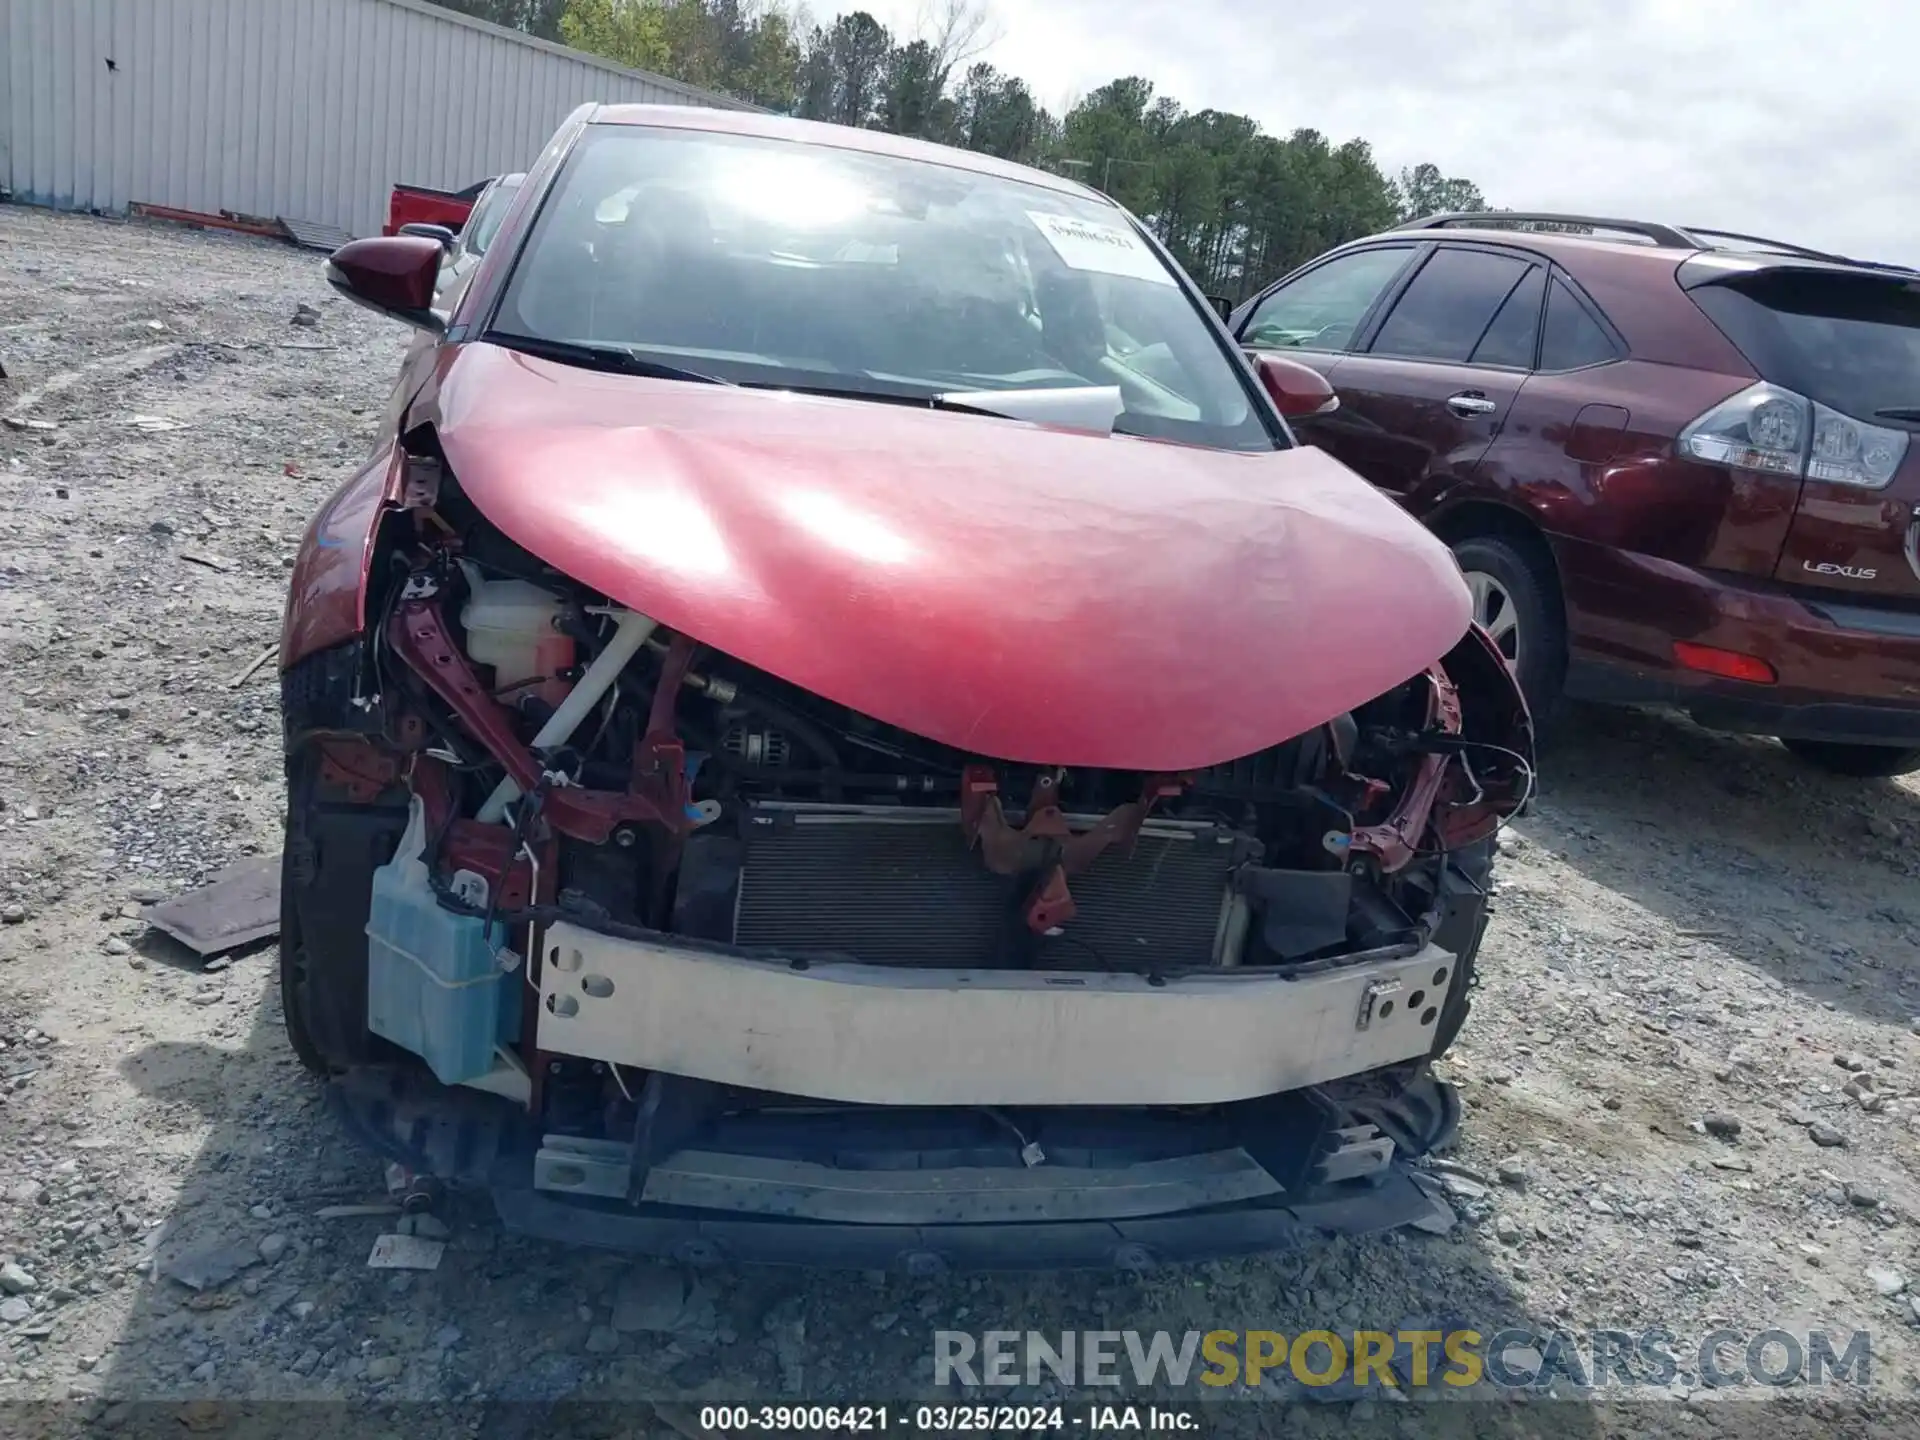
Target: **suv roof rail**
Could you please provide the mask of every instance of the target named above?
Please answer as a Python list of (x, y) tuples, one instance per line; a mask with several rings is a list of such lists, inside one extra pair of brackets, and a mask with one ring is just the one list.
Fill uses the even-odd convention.
[(1407, 222), (1397, 228), (1402, 230), (1439, 229), (1461, 226), (1496, 228), (1517, 225), (1542, 224), (1612, 231), (1640, 236), (1659, 246), (1692, 249), (1709, 248), (1682, 229), (1658, 223), (1573, 214), (1535, 212), (1488, 211), (1440, 213)]
[(1737, 241), (1748, 247), (1759, 247), (1791, 257), (1854, 268), (1908, 275), (1920, 274), (1915, 267), (1891, 262), (1873, 261), (1740, 234), (1714, 230), (1699, 230), (1694, 233), (1717, 239)]
[(1777, 252), (1795, 257), (1850, 265), (1862, 263), (1834, 253), (1822, 251), (1813, 248), (1753, 235), (1704, 227), (1687, 226), (1686, 233), (1699, 238), (1705, 248), (1725, 248), (1706, 243), (1715, 240), (1732, 240), (1747, 246)]
[[(1907, 275), (1920, 274), (1920, 268), (1894, 263), (1864, 260), (1783, 241), (1708, 227), (1680, 227), (1659, 223), (1583, 215), (1541, 212), (1484, 211), (1439, 213), (1403, 223), (1394, 229), (1401, 231), (1471, 227), (1494, 229), (1538, 225), (1611, 231), (1640, 236), (1657, 246), (1702, 251), (1743, 249), (1764, 251), (1803, 260)], [(1714, 242), (1735, 242), (1732, 246)]]

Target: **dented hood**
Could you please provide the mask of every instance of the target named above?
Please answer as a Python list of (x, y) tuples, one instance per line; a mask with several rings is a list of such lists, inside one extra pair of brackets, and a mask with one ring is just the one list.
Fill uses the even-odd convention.
[(450, 350), (415, 417), (432, 420), (461, 489), (503, 534), (562, 572), (714, 649), (868, 716), (985, 758), (1173, 772), (1236, 759), (1303, 732), (1413, 676), (1448, 650), (1469, 626), (1470, 597), (1447, 550), (1392, 502), (1311, 447), (1251, 455), (1056, 430), (1000, 418), (588, 372), (479, 343)]

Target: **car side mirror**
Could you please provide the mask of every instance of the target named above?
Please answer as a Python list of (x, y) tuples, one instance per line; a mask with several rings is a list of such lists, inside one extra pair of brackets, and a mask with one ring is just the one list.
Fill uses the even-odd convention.
[(456, 232), (448, 226), (435, 223), (421, 222), (409, 222), (399, 227), (398, 234), (429, 239), (433, 240), (445, 249), (452, 249), (457, 242)]
[(1225, 296), (1211, 295), (1205, 297), (1224, 323), (1230, 321), (1234, 307), (1233, 302)]
[(1262, 387), (1284, 417), (1297, 418), (1327, 414), (1339, 408), (1338, 396), (1326, 378), (1313, 368), (1301, 362), (1266, 353), (1249, 355)]
[(443, 252), (438, 241), (417, 235), (400, 235), (355, 240), (335, 251), (327, 262), (326, 277), (330, 285), (355, 303), (435, 334), (445, 332), (447, 320), (432, 308)]

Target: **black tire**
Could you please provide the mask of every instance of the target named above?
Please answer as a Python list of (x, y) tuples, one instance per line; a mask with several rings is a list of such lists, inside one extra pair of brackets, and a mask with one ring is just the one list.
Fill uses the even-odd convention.
[(290, 1044), (304, 1066), (322, 1075), (389, 1061), (400, 1052), (367, 1030), (367, 926), (374, 869), (391, 859), (408, 816), (404, 788), (396, 787), (366, 803), (329, 791), (320, 781), (319, 750), (313, 734), (343, 730), (355, 654), (350, 647), (309, 657), (282, 676), (287, 806), (282, 857), (280, 980), (283, 1014)]
[(1567, 639), (1563, 607), (1551, 561), (1538, 547), (1504, 535), (1478, 535), (1455, 541), (1451, 548), (1462, 570), (1471, 579), (1476, 573), (1490, 576), (1510, 600), (1520, 642), (1516, 677), (1538, 727), (1544, 724), (1557, 706), (1564, 682), (1567, 664)]
[(315, 1042), (306, 1014), (306, 983), (307, 963), (294, 896), (294, 882), (287, 853), (283, 848), (281, 875), (279, 962), (279, 981), (284, 1024), (289, 1043), (302, 1065), (316, 1074), (327, 1075), (331, 1068)]
[(340, 862), (352, 853), (332, 844), (316, 793), (317, 757), (305, 746), (287, 759), (288, 809), (282, 859), (280, 970), (282, 1006), (290, 1045), (306, 1067), (322, 1075), (375, 1060), (374, 1039), (366, 1029), (367, 955), (364, 933), (371, 897), (371, 868)]
[(1920, 747), (1898, 747), (1783, 738), (1781, 744), (1799, 759), (1810, 765), (1833, 774), (1850, 778), (1889, 778), (1920, 772)]
[(1438, 1059), (1452, 1046), (1469, 1014), (1478, 956), (1491, 915), (1490, 898), (1497, 839), (1491, 838), (1452, 853), (1442, 879), (1443, 897), (1442, 917), (1432, 936), (1434, 944), (1456, 955), (1456, 972), (1449, 985), (1436, 1022), (1434, 1044), (1427, 1058)]

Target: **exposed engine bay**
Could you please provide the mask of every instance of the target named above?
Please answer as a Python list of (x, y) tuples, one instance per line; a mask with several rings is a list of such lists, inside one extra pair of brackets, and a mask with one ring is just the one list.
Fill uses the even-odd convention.
[[(1193, 1123), (1231, 1126), (1234, 1107), (1289, 1089), (1394, 1099), (1459, 1029), (1485, 909), (1485, 860), (1495, 828), (1524, 803), (1532, 785), (1530, 722), (1495, 650), (1474, 630), (1440, 662), (1354, 710), (1252, 755), (1178, 774), (1004, 763), (905, 732), (734, 660), (583, 587), (515, 546), (469, 506), (435, 455), (410, 459), (406, 503), (386, 525), (352, 684), (351, 721), (312, 736), (322, 794), (407, 806), (406, 830), (373, 875), (366, 1008), (371, 1033), (423, 1059), (439, 1081), (509, 1095), (541, 1135), (541, 1187), (585, 1195), (673, 1200), (661, 1162), (705, 1124), (853, 1105), (954, 1106), (965, 1124), (1012, 1135), (1025, 1165), (1087, 1122), (1086, 1104), (1184, 1108), (1186, 1140), (1159, 1139), (1128, 1158), (1195, 1151)], [(1362, 1176), (1420, 1137), (1389, 1122), (1351, 1127), (1352, 1106), (1317, 1098), (1299, 1163), (1263, 1157), (1262, 1186)], [(1159, 1078), (1120, 1035), (1166, 1052)], [(1155, 1031), (1171, 1000), (1184, 1005), (1178, 1036)], [(942, 1129), (939, 1154), (968, 1150)]]
[(1500, 743), (1522, 715), (1466, 715), (1454, 669), (1477, 679), (1470, 647), (1357, 710), (1254, 755), (1187, 774), (1145, 774), (1001, 764), (917, 737), (803, 691), (617, 608), (525, 554), (471, 513), (460, 524), (458, 493), (442, 496), (429, 545), (395, 555), (369, 680), (380, 690), (440, 848), (430, 862), (444, 895), (458, 872), (478, 876), (496, 913), (526, 911), (539, 875), (543, 902), (589, 928), (657, 930), (794, 957), (894, 964), (1163, 971), (1208, 966), (1310, 966), (1412, 935), (1435, 901), (1431, 860), (1483, 840), (1523, 801), (1532, 775), (1526, 756)]

